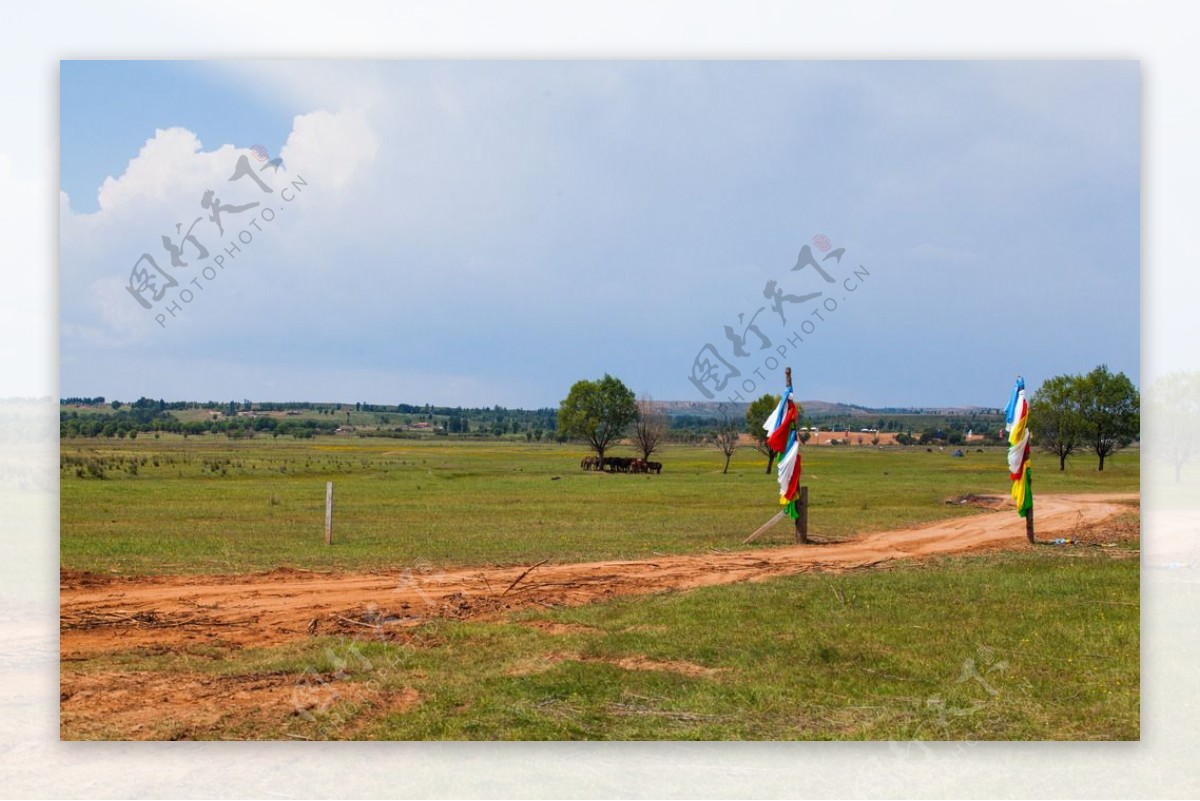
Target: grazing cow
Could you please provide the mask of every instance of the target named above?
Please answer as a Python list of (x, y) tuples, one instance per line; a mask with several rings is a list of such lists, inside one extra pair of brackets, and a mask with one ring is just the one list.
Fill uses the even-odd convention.
[(581, 462), (581, 468), (586, 471), (599, 469), (599, 461), (598, 457), (592, 456), (586, 456)]
[(656, 474), (661, 474), (662, 464), (661, 462), (654, 461), (650, 461), (645, 463), (647, 472), (652, 472)]
[(629, 472), (632, 459), (628, 457), (611, 457), (606, 459), (606, 463), (610, 466), (611, 472), (618, 472), (625, 473)]
[(631, 463), (630, 468), (630, 472), (637, 474), (646, 473), (648, 469), (648, 463), (644, 460), (640, 458), (634, 458)]

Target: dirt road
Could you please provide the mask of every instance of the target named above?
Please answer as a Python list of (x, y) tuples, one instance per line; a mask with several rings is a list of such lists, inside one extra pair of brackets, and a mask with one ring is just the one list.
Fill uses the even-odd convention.
[[(494, 616), (523, 607), (589, 603), (620, 595), (659, 592), (754, 580), (808, 571), (862, 568), (893, 560), (990, 548), (1027, 548), (1023, 524), (1006, 498), (975, 501), (995, 511), (913, 528), (875, 533), (838, 543), (662, 557), (646, 560), (438, 570), (424, 565), (374, 573), (328, 574), (282, 569), (263, 574), (232, 576), (173, 576), (116, 579), (63, 571), (60, 590), (61, 656), (69, 659), (149, 645), (182, 646), (199, 643), (266, 646), (316, 634), (353, 633), (362, 636), (386, 636), (434, 617), (466, 618)], [(1119, 495), (1050, 495), (1037, 498), (1037, 529), (1042, 540), (1096, 524), (1129, 508), (1137, 494)]]

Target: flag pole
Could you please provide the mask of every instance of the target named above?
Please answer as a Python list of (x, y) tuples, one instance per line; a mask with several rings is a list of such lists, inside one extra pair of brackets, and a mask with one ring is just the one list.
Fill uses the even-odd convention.
[[(796, 502), (797, 515), (795, 522), (796, 541), (800, 544), (808, 544), (808, 488), (800, 485)], [(793, 390), (791, 366), (785, 368), (785, 382), (788, 390)], [(793, 436), (799, 444), (798, 415), (792, 421)]]
[[(1012, 497), (1017, 503), (1018, 514), (1025, 518), (1026, 537), (1030, 544), (1036, 544), (1034, 525), (1032, 487), (1030, 460), (1031, 447), (1029, 425), (1029, 404), (1023, 376), (1017, 375), (1006, 411), (1005, 429), (1008, 433), (1009, 447), (1008, 460), (1010, 473), (1013, 480)], [(1021, 436), (1017, 437), (1019, 431)]]
[[(1026, 526), (1026, 531), (1027, 539), (1030, 544), (1036, 544), (1034, 524), (1034, 510), (1031, 505), (1027, 511), (1025, 520)], [(1032, 479), (1030, 474), (1029, 479), (1029, 491), (1032, 492)]]

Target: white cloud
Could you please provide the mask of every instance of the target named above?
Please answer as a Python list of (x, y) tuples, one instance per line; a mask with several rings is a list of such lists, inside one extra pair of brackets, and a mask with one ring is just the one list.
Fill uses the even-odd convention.
[(310, 174), (322, 185), (340, 189), (346, 186), (364, 164), (374, 160), (378, 151), (378, 140), (362, 110), (354, 110), (333, 114), (323, 110), (295, 117), (293, 129), (280, 153), (284, 163), (290, 172), (303, 174), (307, 180)]
[[(149, 205), (194, 202), (205, 189), (227, 182), (239, 157), (251, 155), (249, 150), (228, 144), (206, 151), (196, 134), (184, 128), (157, 129), (119, 177), (106, 177), (98, 194), (100, 211), (116, 214), (128, 208), (143, 210)], [(299, 169), (322, 185), (342, 188), (352, 179), (363, 164), (375, 158), (378, 150), (378, 140), (362, 110), (352, 110), (334, 113), (319, 110), (294, 117), (293, 129), (280, 153), (284, 168), (295, 172)]]
[[(106, 178), (99, 192), (99, 209), (91, 214), (72, 211), (68, 195), (59, 192), (63, 352), (78, 344), (83, 347), (127, 346), (162, 332), (152, 313), (140, 307), (125, 288), (131, 271), (145, 252), (184, 286), (199, 274), (249, 221), (280, 194), (261, 192), (248, 176), (229, 183), (240, 158), (245, 157), (254, 175), (271, 187), (281, 188), (293, 177), (301, 177), (316, 190), (304, 194), (304, 214), (331, 209), (339, 203), (339, 193), (323, 190), (348, 188), (376, 156), (379, 141), (364, 111), (318, 111), (294, 117), (293, 129), (279, 156), (284, 162), (277, 172), (258, 173), (266, 166), (249, 151), (226, 143), (208, 151), (194, 132), (178, 127), (157, 130), (119, 176)], [(203, 304), (215, 324), (222, 308), (228, 313), (244, 310), (246, 288), (264, 279), (252, 270), (310, 250), (320, 232), (296, 223), (303, 215), (279, 211), (271, 224), (277, 247), (241, 255), (241, 261), (215, 284), (225, 289), (203, 295)], [(224, 242), (200, 200), (210, 188), (223, 204), (240, 206), (258, 202), (264, 204), (244, 211), (223, 213)], [(164, 235), (183, 250), (181, 257), (189, 266), (174, 268), (163, 243)], [(207, 260), (198, 259), (201, 251), (183, 238), (189, 230), (210, 254)], [(174, 325), (185, 330), (195, 320)], [(220, 306), (214, 304), (217, 295), (223, 293)]]
[(171, 200), (182, 190), (196, 192), (196, 187), (210, 184), (220, 177), (228, 178), (229, 166), (235, 159), (232, 146), (227, 145), (215, 151), (205, 153), (197, 136), (185, 128), (156, 129), (155, 135), (146, 142), (119, 178), (107, 177), (100, 188), (98, 198), (100, 210), (111, 212), (128, 205), (145, 201), (161, 202)]

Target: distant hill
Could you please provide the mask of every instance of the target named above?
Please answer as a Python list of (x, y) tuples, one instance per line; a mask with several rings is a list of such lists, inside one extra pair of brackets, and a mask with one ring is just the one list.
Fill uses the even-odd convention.
[[(928, 416), (947, 417), (976, 415), (986, 417), (1002, 414), (1002, 410), (994, 407), (964, 406), (929, 407), (890, 407), (874, 408), (854, 404), (816, 400), (800, 400), (805, 416), (815, 420), (830, 417), (852, 417), (871, 418), (905, 416)], [(722, 404), (715, 402), (685, 401), (662, 401), (668, 416), (694, 416), (704, 418), (718, 418), (722, 413)], [(748, 403), (724, 404), (725, 413), (744, 416)]]

